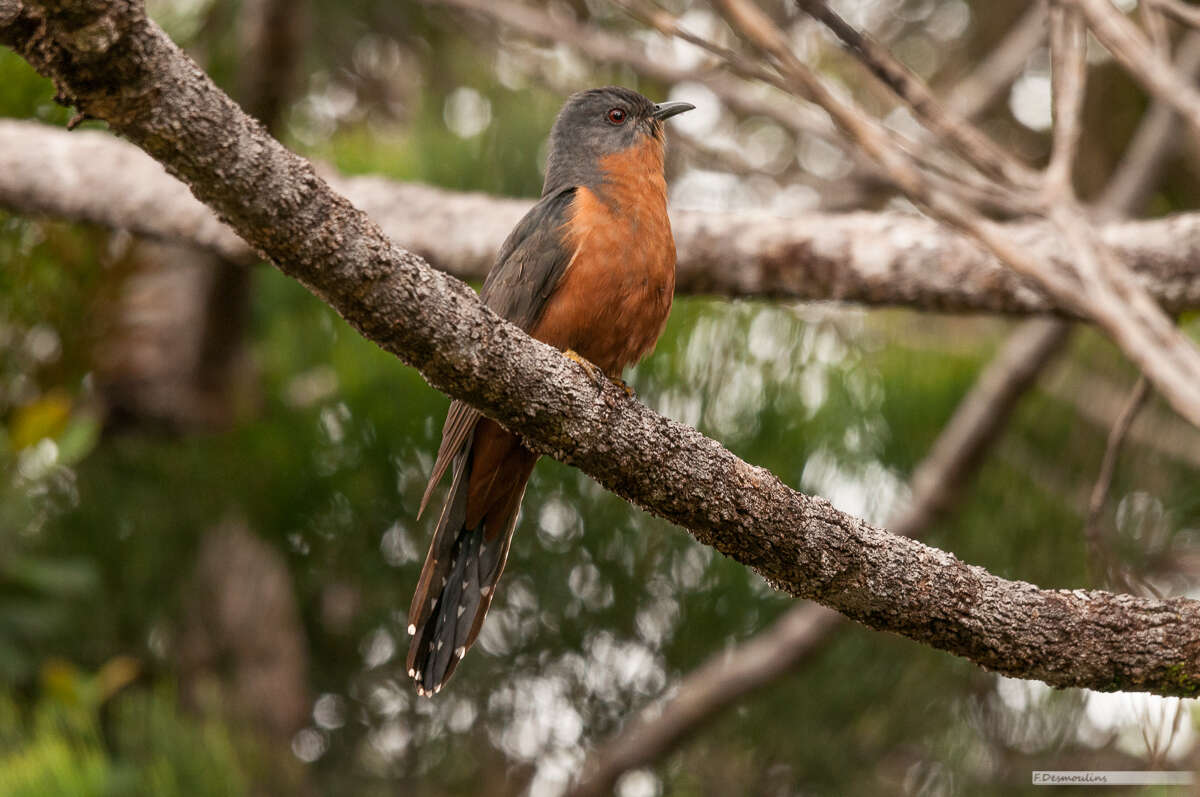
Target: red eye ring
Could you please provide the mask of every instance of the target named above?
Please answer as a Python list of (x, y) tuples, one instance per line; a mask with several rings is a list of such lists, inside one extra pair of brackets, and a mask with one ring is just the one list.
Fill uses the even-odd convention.
[(626, 120), (626, 112), (620, 108), (612, 108), (607, 112), (606, 117), (609, 122), (615, 125), (620, 125)]

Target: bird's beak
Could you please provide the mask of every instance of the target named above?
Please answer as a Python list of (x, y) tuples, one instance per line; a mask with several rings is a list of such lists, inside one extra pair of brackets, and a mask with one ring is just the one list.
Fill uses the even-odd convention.
[(655, 105), (651, 116), (656, 119), (661, 121), (687, 111), (693, 110), (695, 106), (689, 103), (683, 102), (667, 102)]

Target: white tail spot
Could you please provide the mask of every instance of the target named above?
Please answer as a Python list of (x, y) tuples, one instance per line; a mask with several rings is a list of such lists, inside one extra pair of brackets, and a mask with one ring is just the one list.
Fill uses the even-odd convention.
[(460, 605), (457, 610), (457, 617), (461, 617), (464, 614), (465, 610), (465, 606), (461, 605)]
[(461, 646), (456, 649), (455, 653), (457, 657), (461, 660), (465, 657), (466, 650), (466, 646)]
[(444, 645), (444, 640), (438, 640), (436, 647), (436, 650), (441, 650)]
[(486, 598), (491, 592), (491, 586), (485, 586), (480, 588), (480, 592), (481, 596)]
[(414, 636), (417, 630), (415, 624), (409, 624), (407, 627), (407, 632), (409, 636)]
[(408, 675), (411, 679), (416, 677), (416, 670), (413, 668), (409, 668), (408, 671)]

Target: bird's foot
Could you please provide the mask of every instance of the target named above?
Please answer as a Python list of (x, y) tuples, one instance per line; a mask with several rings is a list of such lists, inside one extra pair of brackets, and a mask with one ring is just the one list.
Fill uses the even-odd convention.
[(582, 356), (572, 349), (568, 349), (563, 352), (565, 357), (580, 365), (591, 379), (598, 386), (602, 386), (605, 375), (599, 367)]
[(599, 389), (603, 389), (605, 381), (609, 381), (623, 390), (628, 397), (634, 397), (636, 391), (619, 377), (610, 377), (599, 367), (572, 349), (568, 349), (563, 352), (565, 357), (580, 365)]

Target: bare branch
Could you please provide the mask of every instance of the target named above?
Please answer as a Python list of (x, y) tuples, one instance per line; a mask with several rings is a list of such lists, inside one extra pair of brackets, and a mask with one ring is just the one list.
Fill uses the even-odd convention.
[[(927, 219), (894, 213), (810, 214), (787, 219), (767, 214), (734, 214), (678, 211), (672, 215), (679, 256), (677, 288), (681, 293), (833, 300), (953, 312), (984, 311), (1017, 314), (1072, 314), (1028, 281), (1017, 276), (973, 242)], [(131, 144), (97, 131), (65, 132), (34, 123), (0, 119), (0, 206), (22, 214), (41, 214), (87, 222), (196, 246), (245, 264), (261, 258), (155, 162)], [(455, 192), (372, 177), (329, 177), (329, 182), (371, 216), (393, 240), (431, 260), (438, 267), (464, 279), (481, 279), (508, 232), (531, 202)], [(1200, 306), (1200, 214), (1187, 214), (1163, 220), (1105, 225), (1101, 235), (1170, 313)], [(1003, 236), (1036, 256), (1066, 263), (1072, 255), (1045, 224), (1003, 224)]]
[(979, 376), (910, 478), (911, 494), (908, 507), (888, 524), (894, 533), (918, 537), (934, 519), (946, 512), (997, 437), (1002, 431), (1020, 399), (1031, 388), (1046, 365), (1061, 351), (1069, 336), (1070, 326), (1057, 321), (1035, 320), (1026, 323), (1016, 330)]
[[(1071, 407), (1080, 418), (1107, 433), (1115, 426), (1128, 397), (1128, 388), (1078, 367), (1068, 365), (1045, 381), (1044, 386), (1048, 395)], [(1182, 421), (1174, 414), (1148, 407), (1140, 412), (1128, 434), (1128, 440), (1135, 445), (1187, 468), (1200, 469), (1200, 431)], [(1080, 505), (1088, 504), (1090, 485), (1088, 490), (1082, 495)]]
[(1018, 187), (1033, 188), (1038, 181), (1034, 172), (997, 146), (984, 134), (952, 110), (942, 105), (924, 83), (889, 52), (887, 48), (850, 26), (822, 0), (797, 0), (798, 5), (833, 32), (867, 69), (906, 102), (928, 129), (955, 149), (970, 163), (985, 173)]
[(996, 46), (973, 69), (969, 75), (958, 83), (946, 96), (945, 105), (960, 116), (969, 119), (976, 117), (992, 104), (1023, 71), (1030, 56), (1046, 38), (1046, 5), (1044, 1), (1033, 2), (1029, 9)]
[[(1020, 216), (1031, 212), (1035, 206), (1021, 194), (1008, 189), (1007, 185), (994, 181), (959, 163), (952, 164), (949, 168), (927, 147), (915, 140), (908, 140), (894, 131), (888, 131), (897, 148), (932, 188), (978, 207), (991, 209), (1010, 216)], [(758, 80), (785, 91), (791, 89), (786, 79), (736, 51), (708, 40), (690, 31), (676, 18), (665, 12), (634, 0), (615, 0), (635, 16), (661, 32), (681, 39), (701, 48), (720, 59), (733, 70), (744, 77)], [(962, 134), (962, 147), (976, 150), (981, 158), (1004, 157), (981, 133), (972, 134), (973, 129), (940, 111), (935, 115), (941, 124), (930, 125), (936, 131)], [(906, 86), (920, 84), (900, 65), (893, 61), (896, 78)], [(861, 162), (862, 155), (852, 148), (849, 155)], [(1023, 168), (1013, 160), (1013, 168)], [(840, 145), (837, 136), (832, 136), (834, 142)], [(931, 104), (935, 102), (925, 90)], [(960, 140), (952, 137), (951, 144)], [(808, 132), (797, 129), (798, 134)]]
[(1183, 25), (1194, 28), (1200, 28), (1200, 8), (1177, 0), (1145, 0), (1143, 5), (1169, 17)]
[(1158, 6), (1151, 0), (1138, 3), (1138, 13), (1142, 23), (1149, 36), (1155, 51), (1164, 57), (1169, 57), (1171, 45), (1169, 32), (1166, 17)]
[[(660, 58), (652, 57), (625, 39), (600, 30), (589, 28), (571, 20), (553, 16), (534, 7), (506, 0), (436, 0), (439, 4), (471, 11), (497, 20), (527, 36), (547, 41), (569, 44), (580, 52), (600, 62), (626, 64), (645, 77), (671, 84), (687, 81), (697, 81), (705, 85), (731, 109), (739, 114), (764, 116), (792, 130), (800, 130), (822, 138), (829, 138), (837, 133), (822, 116), (789, 103), (767, 97), (744, 81), (717, 69), (683, 69), (670, 65)], [(764, 70), (755, 70), (760, 76)]]
[(806, 603), (787, 612), (769, 628), (729, 651), (716, 654), (687, 676), (665, 707), (651, 706), (630, 721), (627, 727), (588, 758), (581, 771), (579, 779), (568, 792), (569, 797), (599, 797), (610, 794), (621, 775), (630, 770), (650, 764), (669, 752), (704, 723), (756, 690), (793, 670), (797, 664), (828, 638), (830, 632), (841, 625), (841, 616), (819, 605)]
[[(1061, 202), (1049, 207), (1049, 217), (1062, 232), (1068, 246), (1075, 250), (1082, 295), (1086, 296), (1087, 313), (1109, 333), (1125, 353), (1148, 377), (1177, 411), (1195, 425), (1200, 425), (1200, 354), (1193, 343), (1140, 287), (1110, 249), (1095, 238), (1081, 211), (1073, 203)], [(1013, 253), (1006, 260), (1015, 266), (1022, 253)], [(1037, 268), (1032, 262), (1020, 265)]]
[(1086, 32), (1078, 12), (1056, 5), (1051, 14), (1051, 47), (1054, 136), (1050, 162), (1044, 174), (1045, 190), (1053, 201), (1074, 198), (1072, 183), (1073, 164), (1078, 152), (1087, 69), (1086, 56)]
[(1116, 571), (1108, 547), (1104, 541), (1100, 517), (1110, 491), (1120, 451), (1137, 414), (1149, 396), (1149, 385), (1144, 376), (1139, 377), (1125, 405), (1113, 425), (1108, 438), (1100, 469), (1090, 497), (1085, 524), (1085, 537), (1087, 541), (1089, 561), (1093, 574), (1093, 580), (1097, 583), (1105, 583), (1104, 573), (1115, 575)]
[[(1174, 108), (1164, 100), (1156, 98), (1142, 120), (1114, 173), (1095, 204), (1102, 216), (1120, 215), (1123, 210), (1144, 207), (1149, 200), (1150, 193), (1158, 183), (1168, 155), (1175, 151), (1180, 137), (1180, 120)], [(1193, 81), (1200, 75), (1200, 33), (1191, 33), (1179, 44), (1174, 67), (1180, 74)]]
[(1155, 97), (1172, 105), (1188, 122), (1194, 131), (1200, 131), (1200, 92), (1159, 55), (1136, 26), (1115, 9), (1108, 0), (1070, 0), (1085, 16), (1094, 35), (1132, 75)]

